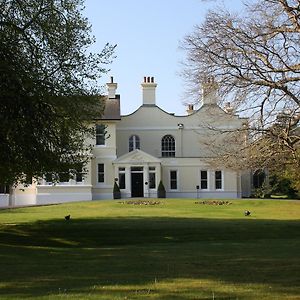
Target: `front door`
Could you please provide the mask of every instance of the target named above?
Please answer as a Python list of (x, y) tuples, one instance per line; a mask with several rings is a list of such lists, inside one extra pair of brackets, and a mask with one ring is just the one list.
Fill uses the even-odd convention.
[(134, 197), (142, 197), (144, 196), (143, 181), (143, 173), (131, 173), (131, 196)]

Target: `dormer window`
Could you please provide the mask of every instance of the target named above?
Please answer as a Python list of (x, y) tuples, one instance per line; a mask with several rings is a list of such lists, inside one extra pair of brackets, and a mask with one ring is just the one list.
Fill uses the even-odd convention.
[(162, 157), (175, 157), (175, 140), (173, 136), (169, 135), (166, 135), (162, 138), (161, 143), (161, 153)]
[(140, 140), (139, 136), (135, 135), (131, 135), (133, 136), (130, 136), (129, 141), (129, 152), (130, 152), (136, 149), (140, 149)]

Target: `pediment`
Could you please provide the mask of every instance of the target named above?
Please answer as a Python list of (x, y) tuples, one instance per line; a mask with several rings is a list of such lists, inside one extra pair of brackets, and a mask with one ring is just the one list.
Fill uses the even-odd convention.
[(161, 161), (161, 160), (141, 150), (137, 149), (133, 151), (132, 151), (121, 156), (114, 161), (114, 163), (160, 163)]

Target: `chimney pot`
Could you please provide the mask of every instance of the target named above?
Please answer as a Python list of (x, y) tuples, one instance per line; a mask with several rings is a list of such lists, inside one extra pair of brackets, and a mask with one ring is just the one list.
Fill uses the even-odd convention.
[(108, 93), (108, 98), (110, 99), (114, 99), (116, 96), (116, 91), (118, 84), (113, 82), (113, 76), (110, 77), (110, 81), (111, 82), (107, 83)]
[(218, 86), (214, 79), (214, 77), (210, 76), (207, 77), (206, 76), (202, 82), (202, 104), (217, 104), (217, 92)]
[(188, 104), (187, 110), (186, 111), (188, 115), (189, 115), (193, 114), (194, 110), (194, 105), (192, 104)]
[(148, 104), (155, 105), (156, 103), (155, 91), (157, 86), (157, 85), (154, 81), (154, 77), (150, 77), (144, 77), (144, 82), (140, 85), (142, 86), (143, 104), (150, 105)]

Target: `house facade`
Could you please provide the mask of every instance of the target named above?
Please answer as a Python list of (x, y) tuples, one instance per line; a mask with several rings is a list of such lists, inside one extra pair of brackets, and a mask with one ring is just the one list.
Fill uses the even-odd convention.
[[(166, 196), (170, 198), (235, 198), (248, 197), (251, 191), (250, 172), (239, 172), (220, 167), (212, 167), (211, 161), (214, 155), (213, 147), (218, 139), (217, 134), (212, 144), (212, 132), (238, 129), (245, 125), (246, 119), (235, 115), (231, 108), (223, 109), (217, 104), (217, 88), (213, 81), (209, 81), (203, 84), (203, 98), (200, 107), (196, 110), (192, 105), (188, 106), (187, 115), (179, 116), (163, 111), (156, 103), (156, 84), (153, 77), (144, 77), (142, 84), (142, 102), (140, 108), (128, 115), (120, 116), (120, 97), (117, 93), (117, 84), (112, 81), (107, 84), (108, 92), (103, 116), (96, 121), (96, 137), (86, 142), (94, 146), (84, 175), (66, 181), (53, 184), (49, 179), (45, 178), (35, 181), (28, 187), (16, 187), (10, 195), (0, 194), (0, 206), (13, 205), (28, 205), (104, 199), (111, 199), (113, 195), (113, 186), (116, 181), (120, 188), (122, 198), (141, 197), (156, 197), (158, 185), (161, 180), (166, 188)], [(226, 147), (226, 139), (220, 138), (219, 145)]]

